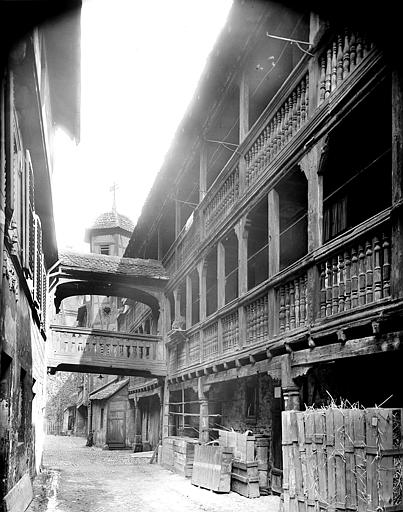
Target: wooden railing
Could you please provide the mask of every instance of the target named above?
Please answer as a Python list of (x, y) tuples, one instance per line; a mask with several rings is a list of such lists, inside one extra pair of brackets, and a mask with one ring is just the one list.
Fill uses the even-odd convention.
[(307, 274), (305, 273), (286, 282), (279, 287), (277, 293), (277, 298), (279, 305), (279, 331), (282, 332), (305, 326), (307, 321), (308, 302), (307, 285)]
[(245, 155), (246, 165), (246, 185), (250, 186), (262, 175), (267, 166), (288, 143), (306, 121), (308, 116), (309, 100), (309, 84), (308, 73), (294, 89), (278, 110), (272, 113), (266, 125)]
[(319, 104), (329, 97), (354, 70), (368, 54), (373, 47), (371, 42), (364, 38), (362, 34), (345, 29), (345, 31), (336, 34), (319, 59), (320, 70), (319, 89)]
[(47, 367), (56, 369), (61, 365), (72, 367), (107, 367), (111, 369), (149, 371), (152, 375), (155, 370), (157, 375), (163, 375), (164, 365), (164, 352), (161, 337), (154, 335), (120, 333), (112, 331), (106, 331), (51, 325), (52, 333), (48, 355)]
[(389, 233), (380, 231), (363, 238), (359, 239), (348, 245), (342, 250), (336, 250), (320, 264), (320, 317), (326, 317), (377, 301), (390, 295), (390, 279), (391, 253)]
[[(385, 210), (327, 243), (291, 266), (277, 274), (243, 296), (234, 300), (183, 334), (185, 340), (169, 348), (170, 352), (180, 350), (181, 356), (175, 355), (171, 361), (169, 368), (171, 374), (201, 365), (212, 364), (230, 358), (246, 357), (255, 350), (268, 348), (272, 342), (280, 339), (284, 336), (305, 336), (308, 326), (318, 328), (327, 320), (338, 319), (334, 315), (343, 314), (348, 315), (349, 311), (361, 307), (371, 315), (371, 305), (376, 306), (382, 301), (390, 297), (391, 258), (389, 210)], [(271, 319), (270, 312), (276, 317)]]
[(237, 165), (225, 178), (223, 182), (216, 192), (214, 192), (209, 200), (208, 200), (204, 210), (205, 233), (208, 234), (221, 219), (226, 216), (239, 197), (239, 169)]

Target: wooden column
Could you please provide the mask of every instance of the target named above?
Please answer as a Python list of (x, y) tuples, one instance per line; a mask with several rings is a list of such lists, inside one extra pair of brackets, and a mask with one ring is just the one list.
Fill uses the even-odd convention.
[(207, 154), (207, 148), (206, 144), (203, 144), (200, 151), (200, 160), (199, 183), (199, 202), (201, 202), (206, 195), (207, 187), (207, 161), (208, 163)]
[(222, 242), (217, 243), (217, 309), (222, 308), (225, 304), (225, 248)]
[(188, 274), (186, 277), (186, 329), (189, 329), (192, 325), (192, 282), (191, 278)]
[(392, 207), (391, 220), (392, 224), (391, 249), (391, 292), (392, 298), (403, 298), (403, 67), (401, 66), (392, 72)]
[(241, 144), (247, 136), (249, 129), (249, 87), (246, 74), (244, 72), (241, 77), (239, 88), (239, 143)]
[[(320, 173), (323, 160), (327, 150), (326, 138), (322, 139), (309, 150), (300, 161), (300, 166), (308, 182), (308, 252), (312, 252), (323, 244), (323, 178)], [(307, 290), (307, 302), (309, 305), (307, 313), (308, 322), (313, 321), (320, 313), (320, 277), (318, 267), (314, 266), (308, 269)]]
[(142, 438), (141, 417), (141, 412), (138, 405), (138, 401), (139, 400), (135, 399), (135, 413), (134, 424), (135, 436), (133, 450), (134, 452), (138, 452), (142, 451)]
[(203, 384), (202, 379), (200, 376), (198, 379), (198, 398), (200, 401), (200, 407), (199, 430), (199, 438), (200, 442), (204, 443), (209, 442), (209, 419), (208, 402), (207, 397), (203, 389)]
[(178, 236), (181, 230), (181, 203), (177, 200), (175, 200), (175, 237), (179, 237)]
[[(182, 322), (181, 311), (181, 292), (179, 288), (177, 288), (173, 290), (174, 302), (174, 311), (175, 315), (174, 322), (178, 323)], [(177, 328), (179, 327), (178, 325)]]
[(163, 438), (169, 436), (173, 435), (173, 431), (174, 425), (173, 420), (173, 416), (169, 415), (169, 409), (170, 393), (167, 379), (165, 379), (164, 389), (163, 402)]
[(206, 318), (206, 274), (207, 268), (205, 258), (197, 264), (197, 269), (199, 277), (199, 294), (200, 300), (199, 304), (200, 310), (199, 312), (200, 322), (204, 321)]
[[(276, 190), (272, 189), (268, 195), (268, 260), (268, 276), (271, 277), (280, 271), (280, 219), (279, 196)], [(272, 286), (268, 291), (268, 304), (269, 338), (275, 336), (278, 331), (278, 307), (276, 293), (275, 289)]]
[(300, 410), (300, 403), (299, 390), (292, 378), (291, 365), (291, 354), (286, 354), (281, 357), (281, 385), (283, 393), (285, 405), (285, 410)]
[(268, 268), (269, 278), (279, 272), (280, 268), (280, 219), (279, 196), (276, 190), (272, 189), (268, 195), (268, 237), (269, 245), (268, 258), (269, 256)]
[(164, 328), (166, 332), (170, 332), (172, 324), (171, 311), (170, 302), (168, 298), (169, 297), (164, 296), (164, 308), (163, 312), (164, 320)]
[[(248, 289), (248, 264), (247, 260), (248, 256), (248, 221), (246, 217), (242, 217), (235, 227), (235, 232), (238, 239), (238, 296), (244, 295)], [(246, 332), (247, 328), (246, 321), (246, 314), (244, 306), (240, 306), (238, 310), (239, 326), (239, 346), (242, 347), (246, 339)]]

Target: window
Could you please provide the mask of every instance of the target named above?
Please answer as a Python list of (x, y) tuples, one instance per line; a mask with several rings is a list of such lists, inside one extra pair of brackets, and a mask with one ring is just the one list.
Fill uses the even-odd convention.
[(258, 382), (256, 378), (247, 381), (246, 385), (245, 396), (246, 409), (245, 414), (246, 418), (251, 420), (256, 419), (258, 406)]
[(102, 429), (104, 426), (104, 408), (101, 408), (100, 415), (100, 428)]
[(102, 244), (101, 246), (100, 244), (100, 254), (106, 255), (110, 255), (110, 245), (106, 244)]

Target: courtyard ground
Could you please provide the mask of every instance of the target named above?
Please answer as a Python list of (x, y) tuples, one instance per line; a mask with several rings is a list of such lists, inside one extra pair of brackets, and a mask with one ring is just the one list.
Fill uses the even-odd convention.
[(246, 509), (250, 512), (277, 512), (279, 508), (279, 498), (274, 496), (265, 496), (255, 499), (247, 499), (235, 493), (219, 494), (193, 486), (189, 480), (166, 469), (157, 464), (149, 464), (149, 458), (138, 457), (130, 451), (121, 450), (107, 451), (94, 447), (85, 447), (85, 438), (54, 436), (47, 436), (43, 461), (44, 469), (35, 482), (34, 489), (35, 497), (27, 512), (110, 512), (116, 510), (120, 512), (199, 512), (242, 512)]

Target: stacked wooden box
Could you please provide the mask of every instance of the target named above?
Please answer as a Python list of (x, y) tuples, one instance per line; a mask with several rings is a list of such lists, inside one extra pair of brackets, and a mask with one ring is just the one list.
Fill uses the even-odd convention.
[(162, 446), (162, 457), (161, 464), (165, 467), (187, 477), (191, 477), (192, 473), (194, 458), (194, 450), (196, 445), (198, 445), (198, 440), (193, 438), (172, 436), (163, 439)]
[(231, 472), (233, 453), (233, 449), (221, 446), (205, 445), (195, 446), (195, 453), (192, 478), (192, 484), (218, 492), (229, 493), (231, 488)]
[(234, 451), (234, 458), (232, 466), (231, 481), (231, 490), (246, 497), (251, 498), (260, 496), (259, 487), (258, 463), (255, 459), (255, 436), (249, 436), (242, 433), (231, 431), (223, 431), (219, 430), (219, 445), (232, 447)]

